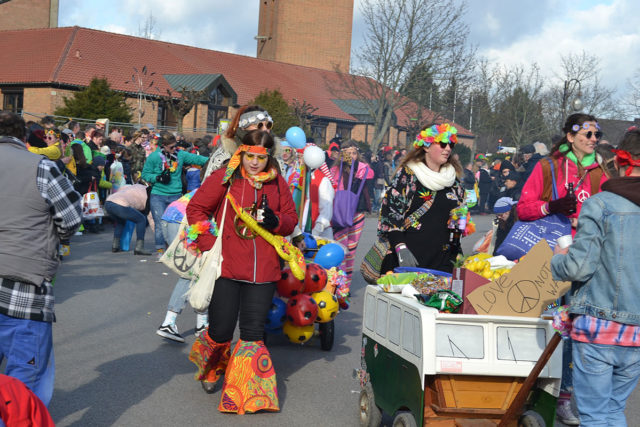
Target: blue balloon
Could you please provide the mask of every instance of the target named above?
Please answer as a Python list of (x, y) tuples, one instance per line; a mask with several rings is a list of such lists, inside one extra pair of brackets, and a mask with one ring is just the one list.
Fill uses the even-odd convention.
[(285, 136), (288, 143), (292, 146), (297, 149), (301, 149), (305, 147), (306, 143), (306, 136), (303, 130), (299, 127), (294, 126), (288, 129)]
[(277, 297), (273, 297), (272, 301), (272, 305), (268, 313), (267, 318), (265, 324), (265, 329), (271, 333), (273, 333), (277, 330), (282, 327), (286, 318), (286, 303), (281, 299)]
[(318, 264), (325, 269), (329, 269), (333, 267), (338, 267), (342, 262), (345, 256), (345, 253), (343, 249), (339, 244), (335, 243), (328, 243), (330, 244), (323, 245), (318, 251), (313, 261)]

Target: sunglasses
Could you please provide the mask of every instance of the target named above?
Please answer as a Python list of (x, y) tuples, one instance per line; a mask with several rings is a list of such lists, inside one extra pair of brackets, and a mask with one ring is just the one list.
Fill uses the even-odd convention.
[(601, 131), (597, 131), (593, 132), (594, 131), (589, 131), (584, 134), (584, 135), (587, 139), (591, 139), (595, 134), (596, 139), (599, 140), (600, 140), (603, 134)]
[(245, 153), (244, 155), (247, 160), (252, 161), (255, 159), (256, 159), (261, 163), (265, 162), (268, 160), (268, 156), (266, 155), (259, 155), (251, 153)]
[(265, 122), (259, 122), (257, 126), (258, 130), (264, 129), (263, 128), (263, 127), (269, 130), (272, 128), (273, 124), (272, 122), (268, 122), (264, 123)]
[(440, 142), (438, 143), (443, 150), (448, 146), (446, 145), (450, 145), (452, 151), (454, 148), (456, 143), (454, 142)]

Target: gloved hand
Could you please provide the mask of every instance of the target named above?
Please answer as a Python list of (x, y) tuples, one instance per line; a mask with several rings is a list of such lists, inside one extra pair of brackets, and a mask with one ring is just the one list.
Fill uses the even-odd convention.
[(261, 224), (263, 228), (270, 230), (275, 229), (279, 224), (279, 219), (274, 212), (270, 207), (266, 207), (263, 211), (263, 219)]
[(415, 267), (419, 264), (416, 259), (409, 249), (408, 249), (404, 243), (400, 243), (396, 245), (395, 250), (398, 257), (399, 266), (404, 267)]
[(156, 181), (163, 184), (167, 184), (171, 181), (171, 177), (169, 169), (165, 169), (162, 173), (156, 176)]
[(550, 214), (561, 213), (568, 216), (575, 213), (577, 209), (577, 200), (575, 195), (568, 195), (562, 198), (554, 200), (548, 202), (549, 212)]
[(325, 230), (325, 226), (321, 223), (317, 222), (316, 223), (311, 232), (312, 235), (316, 236), (320, 236), (323, 231)]

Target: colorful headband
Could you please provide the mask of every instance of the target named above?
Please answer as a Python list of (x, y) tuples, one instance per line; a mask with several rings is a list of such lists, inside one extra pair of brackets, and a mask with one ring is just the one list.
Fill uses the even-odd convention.
[(244, 113), (241, 115), (238, 123), (239, 127), (244, 129), (254, 124), (257, 124), (261, 122), (266, 121), (273, 123), (272, 117), (265, 111), (252, 111), (250, 112)]
[[(580, 129), (581, 128), (585, 130), (588, 130), (590, 126), (591, 125), (587, 122), (584, 122), (582, 125), (574, 124), (571, 129), (575, 133), (579, 131)], [(595, 124), (596, 129), (599, 130), (601, 129), (597, 121)]]
[(248, 152), (256, 154), (267, 155), (269, 154), (266, 148), (262, 146), (253, 146), (242, 144), (238, 148), (232, 156), (228, 163), (226, 171), (222, 181), (223, 184), (227, 183), (237, 168), (240, 164), (240, 160), (242, 152)]
[(428, 147), (433, 143), (457, 143), (457, 129), (447, 123), (445, 123), (438, 125), (434, 125), (422, 131), (416, 136), (416, 139), (413, 143), (414, 148), (418, 148), (422, 146)]
[(632, 172), (634, 167), (640, 167), (640, 159), (633, 159), (633, 156), (627, 151), (619, 149), (612, 149), (611, 151), (616, 154), (616, 161), (620, 167), (624, 166), (628, 166), (625, 172), (625, 176), (630, 176)]

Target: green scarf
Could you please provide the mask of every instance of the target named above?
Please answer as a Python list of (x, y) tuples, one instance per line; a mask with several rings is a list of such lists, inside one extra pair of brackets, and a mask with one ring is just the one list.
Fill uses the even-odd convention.
[[(571, 147), (565, 143), (559, 146), (559, 151), (575, 164), (578, 165), (578, 160), (575, 154), (571, 149)], [(591, 153), (584, 155), (579, 164), (583, 167), (587, 167), (592, 165), (596, 160), (595, 151)]]

